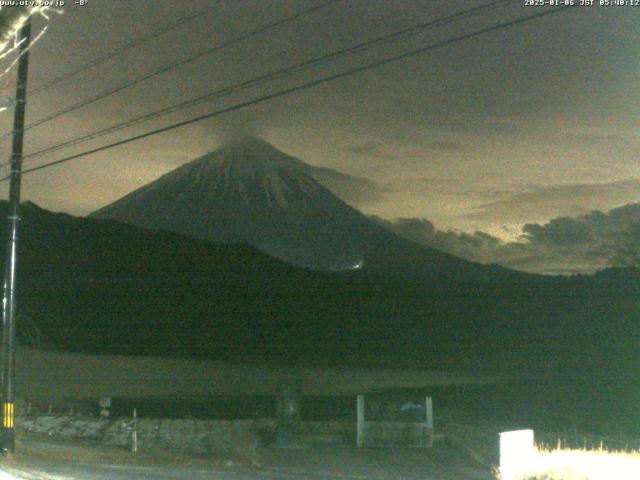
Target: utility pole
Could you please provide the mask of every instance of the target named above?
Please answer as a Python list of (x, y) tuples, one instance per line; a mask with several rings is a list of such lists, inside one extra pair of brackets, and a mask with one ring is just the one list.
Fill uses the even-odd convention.
[(12, 154), (10, 164), (10, 187), (8, 211), (8, 235), (5, 265), (2, 336), (2, 382), (3, 422), (1, 442), (2, 453), (13, 453), (15, 449), (15, 418), (14, 373), (16, 333), (15, 319), (16, 299), (16, 279), (18, 232), (24, 130), (25, 120), (26, 94), (28, 67), (29, 48), (31, 37), (31, 21), (29, 18), (19, 32), (20, 49), (17, 78), (14, 120)]

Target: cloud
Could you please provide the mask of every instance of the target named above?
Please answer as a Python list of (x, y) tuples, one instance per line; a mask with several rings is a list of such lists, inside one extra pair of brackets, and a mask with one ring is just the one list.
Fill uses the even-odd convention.
[(420, 218), (401, 218), (391, 221), (374, 216), (373, 219), (380, 224), (398, 235), (423, 245), (427, 246), (467, 259), (483, 263), (493, 263), (495, 252), (503, 243), (501, 240), (483, 232), (476, 232), (472, 234), (461, 232), (438, 230), (430, 221)]
[(354, 144), (345, 146), (343, 149), (346, 153), (358, 156), (371, 157), (387, 160), (396, 159), (398, 155), (385, 151), (384, 147), (376, 142), (364, 142), (362, 143)]
[(218, 123), (216, 130), (219, 132), (221, 142), (238, 138), (246, 138), (259, 137), (263, 135), (263, 128), (261, 124), (253, 114), (242, 111), (237, 111), (225, 118), (223, 122)]
[(574, 261), (584, 271), (588, 265), (619, 266), (637, 265), (640, 261), (640, 204), (635, 203), (612, 209), (607, 212), (595, 211), (573, 218), (566, 217), (556, 218), (545, 224), (527, 224), (522, 230), (528, 251), (547, 251), (565, 259)]
[(610, 146), (613, 144), (637, 143), (637, 139), (625, 135), (606, 133), (580, 133), (576, 134), (565, 135), (565, 137), (581, 145), (592, 146)]
[(596, 211), (573, 217), (557, 217), (546, 223), (529, 223), (524, 226), (520, 242), (506, 242), (483, 232), (468, 233), (438, 230), (432, 223), (424, 219), (406, 218), (391, 221), (375, 218), (379, 223), (399, 235), (421, 244), (477, 262), (499, 264), (509, 268), (537, 273), (557, 274), (562, 273), (591, 273), (610, 266), (640, 265), (640, 202), (612, 209), (606, 212)]
[(384, 189), (376, 183), (368, 179), (343, 173), (332, 169), (319, 167), (311, 167), (310, 172), (315, 179), (343, 200), (348, 203), (355, 206), (362, 206), (379, 200), (384, 193)]
[(466, 150), (467, 147), (464, 145), (456, 142), (444, 141), (434, 141), (429, 144), (429, 147), (435, 150), (443, 151), (448, 152), (456, 152)]
[(582, 221), (569, 217), (562, 217), (553, 219), (547, 225), (533, 224), (526, 224), (523, 228), (523, 237), (532, 242), (536, 242), (544, 245), (559, 246), (573, 246), (586, 243), (592, 239), (589, 227)]
[(606, 210), (628, 202), (640, 200), (640, 179), (628, 179), (630, 180), (598, 183), (587, 183), (560, 185), (538, 188), (517, 192), (502, 196), (499, 200), (485, 203), (477, 207), (474, 212), (464, 215), (460, 217), (474, 220), (515, 223), (523, 223), (532, 220), (532, 211), (538, 219), (585, 214), (595, 209), (600, 210)]

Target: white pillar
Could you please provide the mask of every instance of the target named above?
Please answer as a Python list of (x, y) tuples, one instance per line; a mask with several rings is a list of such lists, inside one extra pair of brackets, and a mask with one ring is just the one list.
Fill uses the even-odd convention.
[(525, 474), (532, 466), (534, 458), (534, 434), (533, 430), (520, 430), (500, 433), (500, 470), (501, 478), (505, 480), (509, 480), (521, 474)]
[(365, 404), (363, 395), (358, 395), (357, 398), (357, 447), (360, 448), (363, 446), (364, 438), (364, 432), (365, 410)]
[(427, 428), (433, 430), (433, 407), (432, 398), (430, 397), (426, 397), (425, 400), (425, 408), (426, 422)]
[(434, 429), (433, 416), (433, 405), (431, 397), (425, 397), (425, 419), (427, 430), (427, 436), (428, 434), (427, 442), (425, 446), (429, 448), (433, 447), (433, 433)]

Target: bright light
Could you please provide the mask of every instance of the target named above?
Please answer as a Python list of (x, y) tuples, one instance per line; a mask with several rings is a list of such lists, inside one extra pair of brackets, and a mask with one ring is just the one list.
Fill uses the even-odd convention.
[(517, 431), (503, 432), (500, 435), (500, 470), (503, 479), (515, 479), (530, 469), (534, 458), (534, 434), (533, 430), (521, 430)]
[[(52, 11), (57, 11), (45, 6), (6, 6), (0, 8), (0, 61), (4, 60), (13, 53), (18, 51), (20, 46), (18, 39), (18, 33), (27, 20), (36, 14), (38, 14), (48, 20), (47, 12)], [(14, 58), (8, 65), (0, 70), (0, 77), (6, 75), (16, 64), (19, 58)], [(45, 27), (32, 39), (32, 45), (38, 41), (46, 31), (47, 27)]]
[(364, 261), (362, 260), (360, 260), (354, 264), (349, 268), (352, 270), (357, 270), (362, 269), (363, 265), (364, 267)]
[(25, 477), (20, 476), (16, 476), (6, 471), (0, 470), (0, 480), (25, 480)]
[(601, 450), (572, 450), (564, 449), (550, 450), (536, 449), (530, 460), (526, 465), (526, 469), (520, 468), (517, 473), (500, 471), (500, 479), (505, 480), (534, 480), (538, 479), (553, 480), (638, 480), (640, 476), (640, 452), (620, 452)]

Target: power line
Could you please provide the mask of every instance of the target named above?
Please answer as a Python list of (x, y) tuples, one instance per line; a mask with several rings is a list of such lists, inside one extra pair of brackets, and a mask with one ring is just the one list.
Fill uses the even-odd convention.
[[(24, 170), (24, 174), (33, 172), (71, 161), (80, 158), (162, 133), (250, 106), (333, 81), (368, 70), (402, 60), (465, 40), (492, 32), (528, 22), (535, 19), (567, 11), (572, 6), (561, 6), (498, 24), (455, 37), (391, 57), (318, 79), (251, 100), (243, 102), (161, 128), (92, 149), (73, 155)], [(1, 181), (5, 181), (10, 177), (4, 177)]]
[(573, 7), (567, 6), (550, 9), (485, 28), (449, 39), (398, 55), (374, 62), (342, 72), (308, 82), (273, 93), (183, 121), (109, 144), (25, 170), (24, 173), (29, 173), (73, 160), (85, 156), (129, 143), (220, 115), (286, 95), (355, 74), (414, 56), (461, 41), (512, 26), (524, 23), (542, 17), (565, 11)]
[(33, 89), (30, 95), (35, 95), (49, 89), (57, 84), (62, 83), (79, 74), (87, 70), (98, 66), (124, 53), (165, 34), (187, 23), (200, 18), (208, 13), (218, 7), (219, 0), (216, 5), (198, 11), (193, 14), (179, 18), (178, 20), (155, 31), (126, 43), (120, 48), (97, 58), (93, 59), (71, 71), (60, 75)]
[[(276, 21), (267, 24), (254, 30), (245, 33), (235, 38), (205, 50), (186, 58), (164, 66), (154, 71), (136, 78), (128, 82), (106, 91), (98, 94), (95, 96), (72, 105), (67, 108), (44, 117), (28, 125), (24, 130), (29, 130), (59, 117), (104, 99), (146, 81), (192, 62), (198, 59), (260, 34), (326, 7), (342, 0), (328, 0), (318, 5), (300, 11)], [(12, 135), (12, 132), (6, 132), (0, 136), (0, 141)]]
[(495, 1), (477, 7), (461, 11), (397, 31), (345, 48), (337, 50), (279, 70), (262, 75), (256, 78), (214, 91), (206, 94), (132, 119), (43, 149), (26, 155), (25, 158), (32, 158), (66, 148), (148, 121), (191, 107), (256, 86), (286, 75), (302, 71), (316, 65), (347, 55), (352, 55), (383, 44), (400, 40), (408, 35), (415, 34), (427, 28), (439, 26), (488, 11), (511, 0), (493, 0)]

